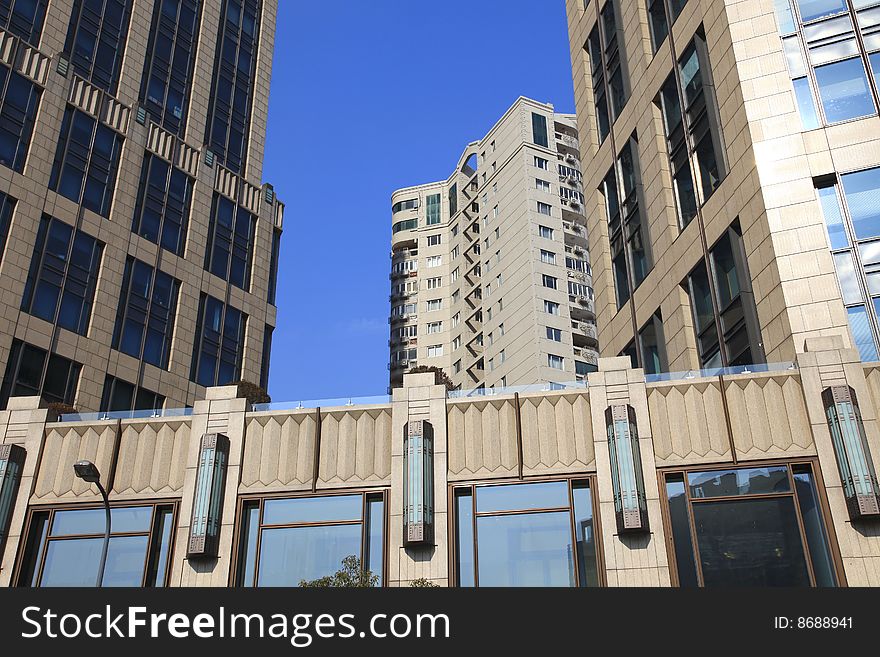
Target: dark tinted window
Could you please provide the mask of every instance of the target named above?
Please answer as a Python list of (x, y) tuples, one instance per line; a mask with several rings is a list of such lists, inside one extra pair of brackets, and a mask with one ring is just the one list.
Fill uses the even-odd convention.
[(68, 107), (65, 113), (50, 180), (50, 189), (105, 217), (109, 216), (123, 139), (121, 135), (81, 111)]
[(223, 385), (239, 379), (240, 375), (247, 315), (211, 296), (203, 294), (200, 301), (191, 374), (191, 380), (203, 386)]
[(254, 82), (261, 3), (257, 0), (224, 0), (221, 16), (215, 64), (205, 141), (214, 152), (220, 162), (236, 173), (243, 173), (251, 115), (251, 105)]
[(98, 87), (115, 95), (123, 56), (125, 50), (130, 14), (130, 0), (74, 0), (64, 51), (69, 58), (74, 72)]
[(193, 180), (181, 170), (171, 165), (157, 156), (147, 152), (144, 159), (132, 231), (170, 251), (178, 255), (183, 255), (192, 197)]
[(18, 172), (23, 171), (29, 147), (41, 95), (41, 90), (37, 85), (18, 73), (12, 71), (4, 66), (0, 66), (0, 163)]
[(85, 335), (89, 324), (103, 248), (103, 244), (87, 234), (45, 214), (41, 220), (21, 307), (23, 311), (79, 334)]
[(180, 283), (165, 272), (159, 271), (139, 260), (129, 257), (126, 264), (112, 343), (113, 348), (161, 368), (167, 368), (171, 347), (178, 294)]
[(187, 100), (190, 91), (200, 8), (199, 0), (156, 0), (140, 94), (142, 104), (155, 121), (174, 134), (181, 134), (184, 126)]

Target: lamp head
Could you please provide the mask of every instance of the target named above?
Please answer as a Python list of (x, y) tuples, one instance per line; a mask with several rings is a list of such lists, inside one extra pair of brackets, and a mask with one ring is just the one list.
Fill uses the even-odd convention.
[(77, 477), (89, 483), (97, 483), (100, 479), (100, 474), (98, 469), (95, 464), (87, 460), (82, 460), (74, 463), (74, 470)]

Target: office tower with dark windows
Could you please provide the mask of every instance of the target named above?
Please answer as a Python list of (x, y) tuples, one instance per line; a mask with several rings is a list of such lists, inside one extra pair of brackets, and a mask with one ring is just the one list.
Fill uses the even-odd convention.
[(516, 385), (583, 380), (588, 372), (595, 371), (598, 355), (578, 137), (574, 116), (555, 113), (553, 106), (520, 97), (482, 139), (467, 145), (451, 176), (443, 181), (398, 190), (392, 195), (390, 386), (399, 386), (404, 373), (420, 365), (441, 368), (458, 388), (491, 390)]
[(34, 395), (81, 411), (132, 412), (191, 406), (208, 387), (243, 380), (266, 386), (272, 330), (275, 324), (275, 287), (284, 207), (262, 175), (277, 0), (4, 0), (0, 2), (0, 344), (0, 406), (11, 397)]
[(865, 361), (877, 361), (880, 341), (880, 115), (880, 2), (871, 0), (567, 0), (567, 12), (584, 175), (600, 344), (604, 355), (626, 354), (649, 374), (793, 360), (808, 337), (839, 335), (858, 348)]

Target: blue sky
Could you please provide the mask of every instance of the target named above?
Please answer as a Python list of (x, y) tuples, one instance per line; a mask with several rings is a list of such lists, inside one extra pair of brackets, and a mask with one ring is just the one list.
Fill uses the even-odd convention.
[(482, 136), (520, 94), (554, 104), (558, 112), (574, 112), (564, 0), (447, 0), (442, 4), (421, 0), (335, 0), (331, 2), (280, 0), (271, 92), (264, 179), (274, 185), (286, 208), (278, 288), (278, 325), (274, 333), (269, 392), (275, 401), (385, 394), (388, 383), (390, 198), (393, 189), (448, 178), (466, 144)]

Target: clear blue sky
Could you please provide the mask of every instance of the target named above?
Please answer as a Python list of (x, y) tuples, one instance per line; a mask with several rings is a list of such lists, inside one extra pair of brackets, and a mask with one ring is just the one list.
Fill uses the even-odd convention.
[(286, 208), (278, 291), (278, 325), (274, 333), (269, 392), (275, 401), (385, 394), (388, 383), (390, 198), (393, 189), (448, 178), (466, 144), (481, 137), (520, 95), (555, 104), (557, 112), (574, 112), (564, 0), (448, 0), (442, 4), (423, 0), (338, 0), (323, 2), (280, 0), (271, 92), (264, 180), (273, 183)]

